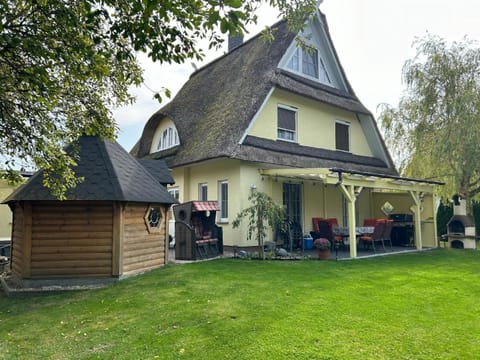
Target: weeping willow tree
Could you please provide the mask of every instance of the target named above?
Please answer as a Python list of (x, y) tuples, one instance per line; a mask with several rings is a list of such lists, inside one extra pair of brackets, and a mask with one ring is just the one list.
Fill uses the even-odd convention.
[(465, 38), (462, 42), (454, 42), (450, 45), (439, 37), (429, 35), (415, 42), (417, 53), (415, 57), (405, 63), (403, 70), (403, 81), (406, 87), (404, 94), (396, 108), (385, 104), (381, 105), (380, 121), (388, 145), (397, 158), (402, 175), (443, 181), (447, 184), (440, 191), (440, 195), (446, 198), (458, 193), (469, 202), (476, 195), (480, 193), (480, 50), (475, 43)]

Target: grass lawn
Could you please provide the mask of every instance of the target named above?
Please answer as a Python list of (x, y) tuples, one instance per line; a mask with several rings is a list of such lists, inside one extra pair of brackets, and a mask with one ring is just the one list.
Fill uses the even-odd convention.
[(105, 289), (15, 298), (0, 297), (0, 358), (5, 359), (289, 359), (478, 359), (480, 352), (480, 251), (438, 250), (427, 252), (352, 261), (264, 261), (228, 259), (183, 265), (172, 265), (116, 284)]

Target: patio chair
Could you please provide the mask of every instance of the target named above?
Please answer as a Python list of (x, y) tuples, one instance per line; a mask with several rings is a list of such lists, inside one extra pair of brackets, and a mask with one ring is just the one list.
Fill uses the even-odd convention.
[(383, 238), (383, 242), (389, 242), (390, 244), (391, 251), (393, 251), (392, 241), (391, 238), (391, 234), (393, 226), (393, 220), (389, 219), (390, 220), (385, 220), (385, 228)]
[(364, 219), (364, 221), (363, 226), (366, 227), (374, 227), (377, 219)]
[[(333, 238), (334, 244), (333, 242), (332, 247), (338, 246), (344, 248), (346, 247), (345, 240), (346, 238), (350, 238), (349, 237), (348, 235), (342, 235), (333, 233)], [(326, 221), (329, 222), (332, 228), (332, 232), (335, 227), (338, 227), (338, 222), (336, 218), (327, 218)]]
[(375, 223), (373, 233), (371, 234), (367, 234), (360, 236), (359, 241), (366, 247), (367, 245), (371, 245), (373, 249), (374, 253), (376, 253), (375, 241), (376, 242), (381, 242), (382, 244), (383, 250), (386, 252), (384, 241), (385, 221), (384, 219), (377, 219)]

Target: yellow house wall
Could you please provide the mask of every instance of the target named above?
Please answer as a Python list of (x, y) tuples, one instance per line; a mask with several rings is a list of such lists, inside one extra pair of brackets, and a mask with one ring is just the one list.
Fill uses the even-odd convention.
[(350, 123), (350, 151), (355, 154), (367, 156), (373, 156), (365, 136), (362, 128), (355, 114), (351, 112), (340, 109), (286, 92), (277, 88), (258, 115), (247, 134), (273, 140), (277, 140), (277, 105), (286, 105), (297, 108), (297, 140), (300, 145), (335, 150), (335, 124), (336, 120), (345, 121)]
[[(8, 205), (0, 204), (0, 240), (9, 240), (11, 236), (12, 213)], [(11, 186), (4, 180), (0, 180), (0, 203), (16, 188)]]
[(303, 199), (304, 209), (304, 223), (303, 225), (304, 233), (308, 233), (313, 230), (312, 217), (324, 217), (325, 186), (320, 182), (305, 182), (304, 185)]
[(369, 189), (364, 189), (360, 194), (356, 202), (356, 225), (358, 226), (362, 226), (363, 224), (365, 219), (371, 218), (371, 190)]
[[(173, 169), (172, 174), (175, 180), (175, 185), (179, 190), (179, 202), (185, 202), (199, 199), (199, 184), (206, 183), (208, 188), (208, 200), (218, 201), (218, 197), (219, 181), (228, 181), (229, 196), (228, 201), (228, 222), (218, 224), (223, 227), (223, 239), (226, 246), (237, 244), (237, 237), (244, 238), (243, 234), (239, 234), (237, 229), (233, 229), (231, 224), (236, 214), (240, 211), (242, 204), (241, 199), (245, 199), (248, 197), (247, 192), (254, 179), (250, 182), (248, 174), (240, 183), (241, 166), (241, 162), (237, 160), (218, 160), (197, 165), (190, 167), (184, 167)], [(257, 170), (256, 176), (259, 177)]]
[(326, 196), (326, 205), (324, 217), (329, 218), (336, 218), (340, 226), (343, 226), (342, 198), (342, 194), (338, 188), (334, 186), (328, 186), (325, 188)]

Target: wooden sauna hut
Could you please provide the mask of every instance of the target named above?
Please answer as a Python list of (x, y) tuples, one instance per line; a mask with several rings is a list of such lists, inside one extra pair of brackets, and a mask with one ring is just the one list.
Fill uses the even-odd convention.
[(153, 160), (140, 162), (130, 155), (117, 143), (91, 136), (82, 136), (75, 145), (68, 147), (67, 151), (78, 150), (78, 165), (75, 169), (77, 175), (85, 179), (66, 194), (67, 199), (61, 202), (51, 195), (49, 190), (42, 185), (43, 171), (39, 171), (26, 183), (5, 200), (13, 212), (11, 266), (10, 276), (22, 286), (50, 278), (50, 283), (66, 285), (71, 281), (81, 279), (110, 280), (160, 267), (166, 263), (168, 208), (177, 201), (167, 192), (165, 185), (174, 183), (168, 168), (162, 161)]
[(173, 206), (176, 221), (175, 224), (175, 258), (178, 260), (195, 260), (215, 257), (223, 254), (223, 235), (222, 228), (215, 224), (216, 213), (219, 209), (217, 201), (191, 201)]

